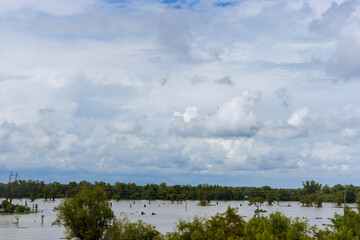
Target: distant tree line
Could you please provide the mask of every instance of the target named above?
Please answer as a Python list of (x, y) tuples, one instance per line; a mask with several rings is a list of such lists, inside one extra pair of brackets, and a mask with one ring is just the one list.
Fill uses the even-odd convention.
[(70, 182), (67, 184), (63, 184), (56, 182), (47, 184), (42, 181), (24, 180), (19, 180), (10, 184), (0, 183), (0, 197), (4, 198), (8, 195), (10, 190), (13, 198), (25, 198), (36, 199), (41, 198), (46, 200), (58, 198), (73, 197), (85, 187), (91, 189), (98, 187), (105, 192), (108, 199), (123, 200), (131, 199), (166, 200), (174, 201), (195, 200), (204, 200), (208, 202), (215, 200), (240, 200), (261, 199), (269, 204), (278, 201), (299, 201), (305, 206), (314, 206), (321, 207), (323, 202), (332, 202), (340, 204), (344, 202), (351, 203), (360, 203), (360, 187), (351, 185), (344, 186), (339, 184), (330, 187), (327, 185), (322, 185), (312, 180), (303, 182), (303, 188), (294, 189), (272, 188), (268, 186), (258, 187), (235, 187), (214, 185), (202, 184), (196, 186), (186, 185), (175, 185), (169, 186), (165, 183), (157, 184), (148, 184), (143, 186), (132, 183), (125, 183), (117, 182), (113, 185), (105, 182), (99, 182), (91, 183), (86, 181), (76, 182)]

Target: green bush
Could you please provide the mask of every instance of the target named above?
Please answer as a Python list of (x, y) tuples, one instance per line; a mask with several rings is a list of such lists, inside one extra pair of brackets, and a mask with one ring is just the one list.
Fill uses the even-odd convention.
[(20, 205), (16, 205), (15, 210), (15, 212), (23, 213), (24, 212), (30, 212), (30, 207)]
[(247, 222), (245, 222), (241, 216), (237, 214), (238, 209), (229, 207), (224, 213), (218, 214), (208, 220), (196, 217), (191, 221), (187, 222), (182, 220), (177, 224), (175, 232), (166, 234), (162, 239), (171, 240), (270, 240), (308, 240), (312, 239), (312, 233), (308, 225), (307, 221), (301, 221), (297, 218), (293, 220), (285, 216), (279, 212), (271, 213), (268, 218), (258, 217), (254, 217)]
[(5, 213), (19, 213), (30, 212), (30, 208), (26, 206), (24, 206), (17, 204), (11, 204), (9, 201), (3, 200), (1, 204), (0, 205), (0, 211), (4, 212)]
[(8, 206), (7, 204), (4, 211), (7, 213), (14, 213), (15, 209), (15, 205), (9, 203)]
[(207, 206), (207, 204), (206, 200), (202, 199), (204, 200), (202, 200), (199, 202), (199, 206)]
[(134, 223), (131, 223), (127, 218), (123, 218), (123, 219), (116, 220), (114, 221), (112, 226), (108, 232), (107, 233), (105, 239), (110, 240), (147, 240), (160, 239), (160, 232), (156, 231), (154, 226), (147, 224), (140, 220)]
[(358, 212), (351, 210), (349, 206), (345, 206), (344, 209), (344, 213), (343, 215), (335, 214), (334, 218), (331, 219), (332, 223), (332, 232), (329, 232), (327, 239), (337, 239), (341, 240), (354, 239), (360, 239), (360, 209), (358, 206)]

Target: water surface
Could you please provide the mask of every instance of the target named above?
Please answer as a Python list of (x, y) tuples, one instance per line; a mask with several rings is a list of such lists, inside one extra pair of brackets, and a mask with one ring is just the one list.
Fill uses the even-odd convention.
[[(245, 220), (249, 220), (254, 214), (255, 206), (248, 206), (248, 201), (212, 201), (213, 206), (202, 207), (197, 205), (199, 201), (188, 201), (181, 203), (172, 203), (168, 201), (158, 201), (137, 200), (135, 201), (126, 200), (122, 201), (111, 201), (113, 210), (116, 217), (122, 217), (127, 216), (130, 221), (142, 220), (155, 226), (157, 230), (163, 233), (173, 231), (176, 223), (181, 219), (190, 220), (195, 216), (199, 216), (209, 218), (217, 213), (221, 213), (225, 211), (228, 205), (239, 208), (238, 212)], [(64, 228), (56, 226), (51, 226), (51, 224), (56, 218), (56, 213), (52, 209), (59, 204), (61, 200), (57, 199), (53, 202), (40, 199), (33, 201), (23, 199), (21, 200), (14, 200), (13, 203), (20, 204), (24, 204), (27, 200), (28, 206), (32, 207), (32, 204), (38, 204), (38, 208), (39, 212), (35, 214), (13, 215), (0, 215), (0, 240), (39, 239), (37, 240), (59, 239), (63, 238)], [(275, 203), (273, 206), (263, 205), (261, 208), (267, 211), (264, 215), (267, 215), (272, 212), (279, 211), (285, 215), (292, 218), (299, 217), (308, 219), (310, 225), (316, 225), (321, 228), (326, 224), (330, 224), (329, 218), (333, 217), (334, 213), (343, 214), (343, 208), (338, 208), (332, 203), (324, 203), (322, 208), (308, 207), (303, 207), (297, 202), (280, 202), (279, 204)], [(20, 216), (18, 225), (16, 223), (15, 216)], [(40, 219), (44, 214), (44, 222)], [(143, 216), (141, 212), (145, 213)]]

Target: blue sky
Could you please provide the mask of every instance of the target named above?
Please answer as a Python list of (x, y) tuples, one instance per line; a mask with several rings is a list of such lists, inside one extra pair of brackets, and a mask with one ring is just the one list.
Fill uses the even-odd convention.
[(223, 1), (207, 0), (181, 1), (21, 0), (2, 0), (0, 7), (0, 182), (6, 182), (10, 171), (17, 171), (23, 179), (39, 179), (47, 182), (79, 180), (115, 182), (190, 184), (204, 183), (239, 186), (301, 187), (301, 180), (314, 179), (324, 184), (351, 183), (358, 185), (360, 178), (360, 1), (295, 0)]

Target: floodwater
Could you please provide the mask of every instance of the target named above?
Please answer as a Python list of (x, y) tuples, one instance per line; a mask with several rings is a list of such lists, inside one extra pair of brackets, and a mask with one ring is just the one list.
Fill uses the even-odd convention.
[[(197, 206), (198, 201), (188, 201), (180, 203), (156, 200), (158, 201), (137, 200), (133, 201), (127, 200), (122, 201), (112, 201), (112, 208), (117, 218), (127, 216), (130, 221), (142, 220), (155, 226), (157, 230), (163, 233), (173, 231), (175, 226), (179, 219), (190, 220), (197, 215), (197, 216), (209, 218), (217, 213), (221, 213), (225, 211), (227, 206), (238, 207), (238, 212), (245, 220), (249, 220), (254, 214), (255, 206), (248, 206), (248, 201), (215, 201), (211, 202), (212, 206)], [(53, 202), (40, 199), (33, 201), (23, 199), (21, 200), (13, 200), (13, 203), (25, 205), (25, 200), (30, 208), (34, 204), (38, 204), (38, 213), (18, 215), (0, 215), (0, 240), (16, 240), (20, 239), (24, 240), (31, 239), (41, 240), (56, 239), (63, 239), (64, 228), (50, 225), (56, 218), (56, 213), (52, 209), (59, 204), (61, 200), (57, 199)], [(330, 224), (329, 218), (333, 217), (334, 213), (343, 214), (343, 208), (338, 208), (332, 203), (324, 203), (322, 208), (308, 207), (303, 207), (297, 202), (280, 202), (279, 204), (275, 203), (273, 206), (264, 205), (260, 208), (268, 211), (263, 215), (267, 215), (272, 212), (279, 211), (285, 215), (292, 218), (299, 217), (308, 219), (310, 225), (316, 225), (321, 228), (326, 224)], [(20, 216), (17, 224), (15, 216)], [(42, 215), (44, 216), (42, 223)]]

